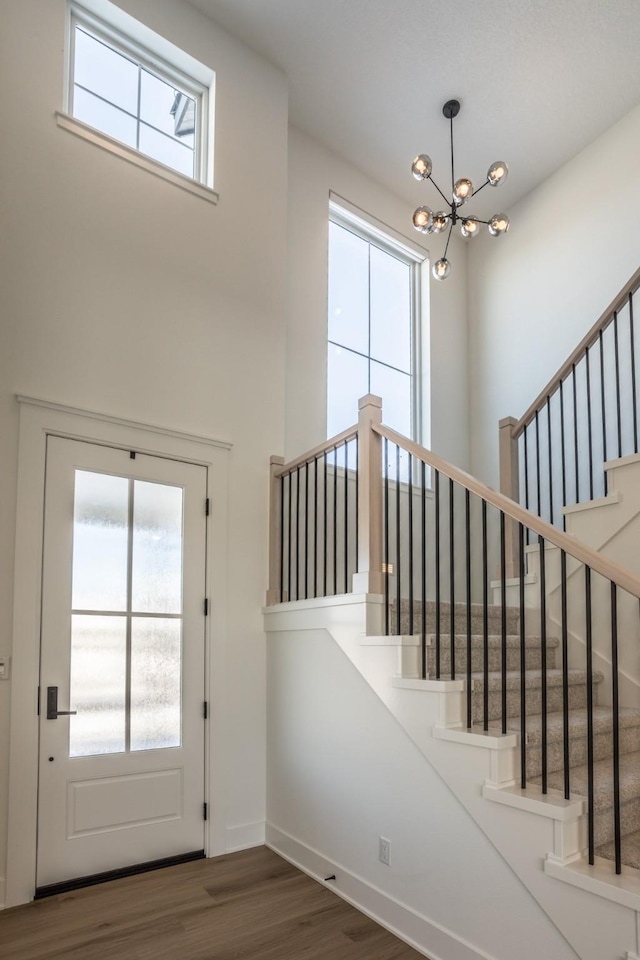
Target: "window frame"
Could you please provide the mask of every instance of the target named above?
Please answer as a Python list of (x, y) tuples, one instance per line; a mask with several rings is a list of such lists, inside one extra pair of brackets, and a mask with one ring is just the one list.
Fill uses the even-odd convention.
[[(129, 35), (123, 23), (113, 24), (79, 3), (71, 2), (68, 6), (68, 23), (65, 76), (64, 107), (66, 114), (57, 114), (58, 124), (142, 166), (174, 182), (177, 178), (196, 187), (195, 192), (201, 195), (203, 188), (215, 202), (217, 195), (213, 190), (213, 121), (211, 113), (213, 99), (214, 73), (204, 66), (199, 72), (212, 77), (210, 86), (157, 53), (136, 36)], [(156, 78), (169, 84), (195, 101), (196, 119), (194, 138), (194, 176), (186, 174), (104, 131), (74, 116), (75, 37), (77, 27)], [(145, 120), (140, 118), (139, 103), (137, 116), (124, 110), (125, 114), (136, 120), (137, 130)], [(186, 60), (193, 59), (164, 40), (161, 47), (174, 49)], [(149, 37), (156, 36), (147, 28), (140, 24), (140, 32)], [(112, 5), (101, 5), (105, 10)]]
[[(410, 419), (411, 426), (410, 439), (421, 444), (425, 442), (426, 413), (423, 392), (423, 377), (425, 365), (424, 350), (424, 305), (429, 300), (423, 284), (428, 283), (428, 272), (424, 269), (428, 262), (428, 252), (414, 244), (386, 225), (378, 221), (346, 200), (330, 195), (328, 223), (333, 223), (410, 267), (410, 321), (411, 353), (410, 388), (411, 396)], [(366, 358), (370, 368), (371, 362), (385, 362), (372, 357), (370, 351), (366, 355), (331, 340), (329, 336), (327, 308), (327, 367), (325, 417), (325, 433), (328, 433), (329, 406), (328, 351), (331, 345), (347, 350)], [(371, 322), (371, 306), (369, 302), (369, 329)], [(329, 242), (327, 248), (327, 263), (329, 266)]]

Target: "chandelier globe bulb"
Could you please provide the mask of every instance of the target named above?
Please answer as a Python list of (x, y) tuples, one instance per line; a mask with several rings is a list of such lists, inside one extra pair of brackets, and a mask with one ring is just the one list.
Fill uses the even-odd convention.
[(451, 269), (449, 261), (445, 258), (441, 258), (433, 264), (432, 271), (433, 277), (437, 280), (444, 280), (449, 276)]
[(497, 237), (505, 234), (509, 231), (510, 223), (508, 216), (503, 213), (497, 213), (492, 216), (488, 224), (488, 230), (491, 236)]
[(429, 234), (433, 232), (433, 211), (427, 206), (420, 206), (414, 211), (413, 218), (413, 227), (419, 232), (425, 234)]
[(508, 166), (506, 162), (502, 161), (495, 161), (489, 168), (487, 172), (487, 180), (489, 184), (494, 187), (499, 185), (507, 179), (508, 173)]
[(414, 178), (419, 181), (428, 179), (431, 175), (432, 169), (432, 162), (430, 157), (425, 154), (421, 154), (416, 156), (411, 165), (411, 171)]
[(480, 222), (473, 218), (462, 219), (461, 228), (461, 235), (466, 238), (473, 238), (479, 235), (480, 231)]
[(473, 193), (473, 183), (467, 178), (461, 178), (456, 181), (453, 190), (453, 201), (456, 206), (460, 206), (469, 200)]
[(433, 216), (433, 232), (437, 234), (441, 233), (449, 227), (450, 221), (450, 213), (443, 211), (437, 211)]

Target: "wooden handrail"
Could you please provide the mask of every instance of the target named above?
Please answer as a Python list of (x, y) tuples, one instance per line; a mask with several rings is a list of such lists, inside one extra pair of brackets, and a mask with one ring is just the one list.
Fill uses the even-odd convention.
[(564, 363), (513, 427), (512, 435), (514, 440), (522, 434), (528, 424), (534, 419), (536, 412), (542, 408), (571, 372), (574, 365), (578, 363), (598, 338), (601, 331), (605, 330), (613, 320), (614, 313), (618, 312), (627, 302), (630, 294), (634, 294), (640, 286), (640, 267), (606, 309)]
[(564, 532), (548, 523), (502, 494), (495, 491), (464, 471), (450, 464), (433, 453), (384, 425), (373, 425), (372, 429), (381, 436), (398, 445), (404, 450), (504, 513), (509, 519), (521, 523), (549, 543), (554, 545), (607, 579), (613, 582), (632, 595), (640, 599), (640, 579), (624, 568), (612, 562), (573, 536)]
[(331, 450), (355, 438), (358, 432), (358, 426), (354, 425), (305, 453), (283, 465), (278, 467), (273, 473), (276, 478), (281, 477), (286, 475), (296, 468), (312, 461), (322, 454)]

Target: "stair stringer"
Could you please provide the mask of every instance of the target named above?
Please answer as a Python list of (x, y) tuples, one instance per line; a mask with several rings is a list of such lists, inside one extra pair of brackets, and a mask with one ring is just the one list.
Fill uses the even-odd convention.
[(584, 806), (580, 801), (569, 804), (560, 797), (541, 798), (539, 788), (517, 789), (514, 782), (519, 758), (518, 736), (511, 734), (504, 738), (471, 733), (463, 729), (464, 681), (423, 681), (398, 677), (403, 647), (396, 643), (374, 645), (364, 642), (366, 635), (381, 634), (382, 605), (380, 597), (350, 595), (319, 600), (294, 602), (267, 609), (269, 631), (326, 629), (361, 674), (571, 946), (582, 960), (619, 960), (639, 950), (640, 882), (635, 871), (624, 867), (623, 878), (615, 878), (612, 864), (602, 860), (583, 877), (583, 853), (587, 843)]

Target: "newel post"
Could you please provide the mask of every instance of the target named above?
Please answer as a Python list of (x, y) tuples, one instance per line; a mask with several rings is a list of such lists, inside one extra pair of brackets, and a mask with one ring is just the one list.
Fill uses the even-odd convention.
[(266, 605), (269, 606), (286, 601), (287, 597), (281, 594), (281, 493), (282, 480), (278, 474), (285, 462), (283, 457), (274, 456), (270, 457), (270, 493), (269, 516), (269, 573), (268, 588), (266, 596)]
[[(513, 435), (514, 428), (518, 422), (514, 417), (509, 417), (499, 420), (499, 461), (500, 493), (519, 503), (519, 467), (518, 440)], [(519, 564), (518, 528), (516, 523), (506, 518), (505, 530), (506, 576), (511, 577), (518, 576)]]
[(382, 423), (382, 399), (370, 393), (359, 399), (358, 438), (358, 544), (357, 571), (354, 575), (352, 588), (354, 593), (383, 594), (382, 556), (382, 438), (372, 429), (372, 425)]

